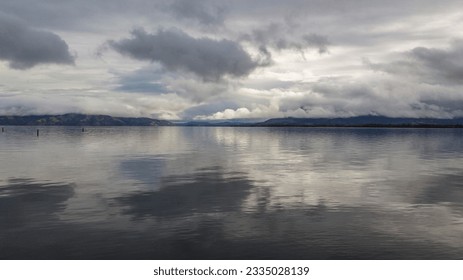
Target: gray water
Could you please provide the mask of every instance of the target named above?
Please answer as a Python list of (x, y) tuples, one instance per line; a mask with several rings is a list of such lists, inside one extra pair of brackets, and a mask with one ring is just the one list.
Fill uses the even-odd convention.
[(6, 127), (6, 131), (0, 134), (0, 259), (463, 259), (463, 129), (388, 129), (155, 127), (86, 128), (84, 133), (77, 127), (41, 127), (37, 138), (35, 127)]

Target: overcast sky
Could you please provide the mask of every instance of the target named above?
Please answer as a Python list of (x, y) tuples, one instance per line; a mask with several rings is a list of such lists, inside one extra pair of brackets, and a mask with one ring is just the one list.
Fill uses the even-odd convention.
[(463, 13), (461, 0), (342, 0), (234, 0), (134, 0), (130, 1), (112, 0), (0, 0), (0, 115), (58, 114), (71, 112), (120, 116), (143, 116), (166, 119), (211, 119), (291, 117), (342, 117), (371, 114), (395, 117), (448, 117), (463, 116)]

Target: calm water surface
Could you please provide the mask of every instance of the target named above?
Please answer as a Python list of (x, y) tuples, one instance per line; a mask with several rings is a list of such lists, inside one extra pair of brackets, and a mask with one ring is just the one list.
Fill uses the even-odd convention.
[(256, 128), (158, 127), (88, 128), (82, 133), (79, 127), (42, 127), (40, 137), (36, 137), (34, 127), (6, 127), (6, 131), (0, 134), (0, 259), (463, 259), (463, 130), (449, 129), (366, 129)]

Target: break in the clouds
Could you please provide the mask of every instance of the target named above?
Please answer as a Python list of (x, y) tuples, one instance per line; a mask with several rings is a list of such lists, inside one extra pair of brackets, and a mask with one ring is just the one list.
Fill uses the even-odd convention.
[(203, 37), (199, 38), (194, 38), (179, 30), (159, 30), (153, 34), (148, 33), (142, 29), (136, 29), (131, 32), (131, 38), (108, 42), (109, 46), (118, 52), (136, 59), (144, 61), (159, 62), (165, 67), (170, 70), (179, 70), (191, 72), (206, 80), (218, 80), (224, 76), (228, 75), (236, 77), (242, 77), (247, 75), (255, 69), (258, 65), (244, 49), (238, 44), (230, 40), (223, 39), (217, 40)]
[[(0, 72), (0, 113), (9, 114), (62, 113), (67, 112), (100, 113), (121, 116), (143, 116), (173, 119), (207, 119), (291, 117), (335, 117), (371, 114), (398, 117), (463, 117), (463, 33), (463, 17), (460, 0), (392, 0), (388, 1), (264, 0), (247, 1), (203, 0), (198, 1), (176, 0), (67, 0), (63, 1), (3, 0), (0, 4)], [(31, 69), (22, 72), (15, 69)]]
[(27, 69), (35, 66), (39, 64), (74, 64), (74, 57), (70, 54), (68, 46), (64, 40), (54, 33), (35, 29), (29, 26), (17, 19), (0, 12), (0, 60), (8, 61), (11, 68), (18, 69)]

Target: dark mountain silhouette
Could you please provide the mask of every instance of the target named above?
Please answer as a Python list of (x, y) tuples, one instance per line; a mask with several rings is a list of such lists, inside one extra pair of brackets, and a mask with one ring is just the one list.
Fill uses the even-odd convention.
[(444, 119), (428, 118), (393, 118), (381, 116), (360, 116), (344, 118), (274, 118), (261, 122), (257, 121), (253, 122), (249, 120), (244, 121), (236, 120), (212, 121), (196, 121), (173, 123), (169, 121), (147, 118), (135, 118), (115, 117), (104, 115), (66, 114), (62, 115), (44, 115), (22, 116), (0, 116), (0, 125), (29, 125), (33, 126), (37, 125), (52, 126), (174, 126), (240, 126), (253, 127), (257, 126), (268, 127), (370, 127), (463, 127), (463, 118)]
[(25, 125), (64, 126), (165, 126), (172, 125), (172, 123), (168, 121), (148, 118), (136, 118), (114, 117), (103, 115), (68, 114), (62, 115), (44, 115), (22, 116), (0, 116), (0, 125)]
[(338, 118), (276, 118), (254, 124), (257, 126), (317, 126), (350, 127), (348, 126), (357, 127), (463, 127), (463, 118), (446, 119), (424, 118), (394, 118), (379, 116), (356, 116), (358, 117)]

